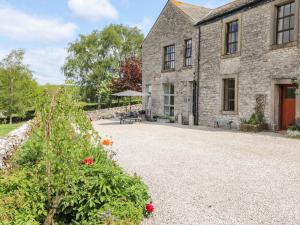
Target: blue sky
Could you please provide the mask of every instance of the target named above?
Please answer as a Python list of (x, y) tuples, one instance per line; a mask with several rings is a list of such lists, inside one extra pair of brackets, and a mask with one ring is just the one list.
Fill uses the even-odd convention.
[[(8, 54), (11, 49), (21, 48), (26, 50), (25, 63), (29, 65), (39, 83), (43, 84), (47, 83), (60, 84), (64, 82), (64, 77), (60, 70), (66, 55), (66, 48), (69, 42), (75, 41), (79, 34), (87, 34), (96, 29), (101, 29), (105, 26), (112, 23), (119, 23), (139, 27), (143, 32), (146, 35), (155, 21), (167, 0), (0, 0), (0, 59)], [(185, 2), (191, 3), (213, 8), (229, 2), (229, 0), (186, 0)]]

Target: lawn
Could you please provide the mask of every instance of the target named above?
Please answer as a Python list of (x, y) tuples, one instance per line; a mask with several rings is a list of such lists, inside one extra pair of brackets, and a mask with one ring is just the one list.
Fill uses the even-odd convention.
[(5, 136), (10, 132), (24, 124), (25, 123), (16, 123), (11, 125), (9, 124), (0, 124), (0, 137), (4, 137)]

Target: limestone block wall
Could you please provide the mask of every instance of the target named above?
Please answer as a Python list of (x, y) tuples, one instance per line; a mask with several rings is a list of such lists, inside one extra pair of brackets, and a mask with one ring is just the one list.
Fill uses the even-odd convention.
[[(276, 114), (278, 114), (278, 99), (276, 99), (275, 87), (282, 79), (291, 83), (293, 78), (300, 74), (300, 53), (299, 44), (295, 43), (289, 47), (275, 49), (273, 40), (274, 10), (274, 4), (271, 2), (231, 16), (214, 22), (201, 27), (200, 88), (199, 104), (200, 112), (199, 118), (200, 124), (213, 126), (214, 121), (218, 118), (226, 117), (234, 119), (238, 123), (241, 118), (248, 118), (254, 112), (257, 94), (264, 94), (266, 98), (265, 116), (267, 121), (271, 126), (277, 123)], [(224, 40), (222, 34), (226, 22), (237, 18), (240, 22), (239, 32), (241, 32), (240, 45), (240, 52), (233, 57), (224, 56), (222, 50), (224, 44)], [(222, 111), (222, 79), (228, 77), (233, 77), (237, 79), (237, 111), (231, 114), (227, 114)]]
[[(194, 22), (180, 11), (180, 10), (171, 4), (168, 4), (160, 16), (158, 20), (145, 40), (143, 44), (143, 91), (145, 92), (146, 85), (152, 85), (152, 115), (164, 115), (164, 108), (163, 83), (174, 83), (175, 93), (175, 116), (181, 113), (187, 121), (191, 101), (192, 91), (190, 84), (194, 79), (195, 73), (195, 68), (198, 49), (198, 29), (194, 26)], [(175, 70), (170, 72), (163, 71), (164, 47), (175, 43)], [(192, 38), (193, 46), (193, 57), (194, 65), (187, 68), (184, 67), (184, 62), (185, 40), (189, 39)], [(146, 107), (146, 101), (144, 101), (144, 107)]]

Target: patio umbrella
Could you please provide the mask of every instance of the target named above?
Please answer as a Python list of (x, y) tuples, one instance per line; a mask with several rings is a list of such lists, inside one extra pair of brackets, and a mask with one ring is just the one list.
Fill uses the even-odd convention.
[(140, 92), (129, 90), (125, 91), (119, 93), (113, 94), (113, 96), (122, 97), (129, 97), (130, 111), (131, 113), (131, 98), (134, 97), (140, 97), (147, 96), (149, 95), (141, 92)]

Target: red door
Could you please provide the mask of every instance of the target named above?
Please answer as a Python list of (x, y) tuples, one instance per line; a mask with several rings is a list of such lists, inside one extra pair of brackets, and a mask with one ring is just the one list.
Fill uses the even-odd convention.
[(282, 86), (281, 99), (281, 128), (282, 130), (286, 130), (288, 127), (289, 126), (295, 123), (296, 107), (296, 87), (291, 85), (285, 85), (287, 86)]

